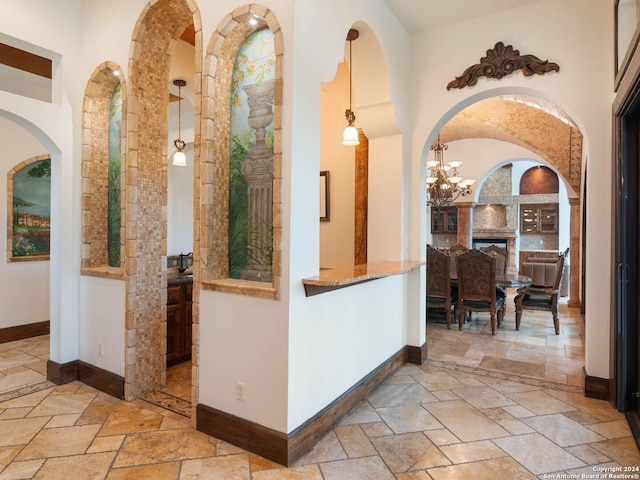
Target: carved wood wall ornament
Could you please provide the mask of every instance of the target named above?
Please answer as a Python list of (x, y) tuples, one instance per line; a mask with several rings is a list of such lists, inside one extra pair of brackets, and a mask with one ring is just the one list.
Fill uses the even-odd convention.
[(480, 59), (480, 63), (469, 67), (465, 70), (461, 76), (457, 77), (447, 85), (447, 90), (454, 88), (462, 89), (467, 86), (472, 86), (476, 84), (479, 77), (485, 77), (498, 79), (511, 74), (518, 70), (522, 70), (525, 76), (531, 76), (535, 74), (542, 75), (551, 71), (559, 71), (560, 68), (558, 64), (541, 60), (533, 55), (520, 55), (519, 50), (514, 50), (511, 45), (506, 46), (501, 42), (497, 42), (492, 51), (487, 49), (487, 56)]

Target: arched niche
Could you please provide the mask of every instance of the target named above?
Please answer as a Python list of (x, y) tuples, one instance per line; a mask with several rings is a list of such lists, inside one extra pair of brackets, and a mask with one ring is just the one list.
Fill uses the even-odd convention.
[[(200, 225), (199, 234), (194, 246), (200, 253), (202, 285), (205, 289), (272, 299), (280, 299), (282, 221), (281, 217), (282, 153), (282, 77), (283, 45), (281, 28), (274, 14), (267, 8), (257, 4), (250, 4), (236, 9), (219, 24), (208, 45), (203, 76), (203, 117), (202, 164), (198, 197)], [(272, 193), (272, 219), (271, 276), (267, 281), (231, 279), (229, 269), (229, 185), (231, 84), (234, 60), (243, 43), (252, 33), (266, 27), (271, 31), (274, 37), (275, 59), (275, 79), (273, 85), (273, 160), (271, 168), (273, 176)]]
[[(123, 147), (126, 143), (126, 81), (120, 74), (122, 70), (116, 63), (108, 61), (95, 68), (87, 84), (83, 101), (82, 171), (82, 229), (81, 274), (113, 278), (122, 278), (122, 252), (124, 245), (124, 208), (123, 201), (124, 183), (121, 175), (126, 164), (126, 152)], [(116, 245), (110, 245), (109, 229), (117, 230), (110, 241)], [(112, 247), (111, 262), (108, 254)], [(109, 210), (118, 209), (110, 215)], [(121, 98), (114, 98), (117, 94)]]

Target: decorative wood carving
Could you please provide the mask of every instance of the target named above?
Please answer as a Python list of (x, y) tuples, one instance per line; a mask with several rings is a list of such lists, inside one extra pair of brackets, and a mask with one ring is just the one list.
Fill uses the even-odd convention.
[(506, 46), (501, 42), (497, 42), (493, 50), (487, 50), (487, 56), (480, 59), (480, 63), (469, 67), (465, 70), (461, 76), (457, 77), (447, 85), (447, 90), (454, 88), (462, 89), (467, 86), (472, 86), (476, 84), (479, 77), (485, 77), (498, 79), (511, 74), (518, 70), (522, 70), (525, 76), (531, 76), (535, 74), (542, 75), (551, 71), (559, 71), (559, 64), (541, 60), (533, 55), (520, 55), (519, 50), (514, 50), (511, 45)]

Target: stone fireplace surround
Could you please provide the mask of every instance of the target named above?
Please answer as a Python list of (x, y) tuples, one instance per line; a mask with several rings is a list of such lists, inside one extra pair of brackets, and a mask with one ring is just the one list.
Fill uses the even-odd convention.
[(498, 240), (505, 242), (508, 254), (508, 264), (507, 269), (508, 273), (517, 273), (516, 256), (516, 238), (517, 236), (515, 228), (504, 227), (502, 228), (473, 228), (473, 241), (485, 239)]

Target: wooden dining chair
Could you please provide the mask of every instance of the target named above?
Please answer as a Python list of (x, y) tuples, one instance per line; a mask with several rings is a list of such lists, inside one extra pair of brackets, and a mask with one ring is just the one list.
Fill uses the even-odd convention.
[(491, 245), (486, 247), (481, 248), (481, 250), (492, 256), (496, 259), (496, 272), (506, 273), (508, 265), (508, 253), (506, 249), (495, 245)]
[(560, 333), (558, 310), (558, 300), (560, 289), (560, 283), (563, 275), (565, 262), (569, 252), (569, 247), (563, 253), (558, 256), (556, 267), (555, 277), (552, 284), (544, 286), (536, 285), (519, 288), (514, 299), (516, 314), (516, 330), (519, 330), (520, 326), (523, 309), (548, 311), (552, 314), (556, 336)]
[(469, 251), (469, 248), (461, 244), (457, 244), (447, 249), (447, 250), (451, 258), (450, 266), (451, 270), (451, 275), (455, 277), (457, 274), (457, 264), (456, 260), (459, 255), (465, 252)]
[[(495, 245), (491, 245), (486, 247), (481, 248), (481, 250), (495, 258), (496, 262), (496, 272), (506, 274), (508, 265), (508, 253), (506, 249)], [(499, 286), (497, 290), (497, 295), (501, 296), (506, 299), (507, 295), (507, 290)]]
[(458, 320), (459, 330), (462, 330), (466, 312), (489, 312), (491, 316), (491, 325), (492, 335), (496, 334), (497, 326), (501, 325), (504, 312), (505, 299), (496, 293), (496, 262), (494, 257), (478, 249), (472, 249), (457, 256), (458, 305)]
[(450, 272), (450, 263), (451, 259), (448, 253), (440, 251), (429, 245), (427, 247), (427, 266), (426, 289), (426, 296), (427, 316), (430, 309), (434, 309), (443, 310), (447, 327), (450, 328), (453, 308), (453, 318), (455, 318), (457, 303), (457, 289), (454, 290), (451, 285)]

